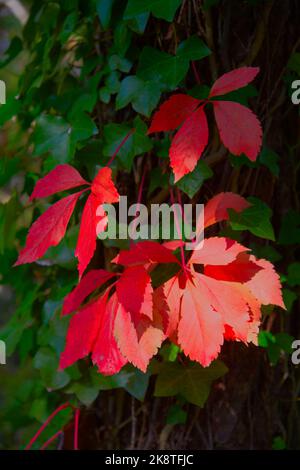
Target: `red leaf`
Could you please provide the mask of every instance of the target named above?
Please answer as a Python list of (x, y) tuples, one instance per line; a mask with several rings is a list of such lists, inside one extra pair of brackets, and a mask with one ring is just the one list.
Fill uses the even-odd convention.
[(93, 363), (97, 365), (101, 373), (107, 375), (112, 375), (118, 373), (122, 367), (126, 364), (127, 360), (122, 355), (117, 345), (114, 335), (115, 321), (119, 306), (115, 293), (113, 294), (106, 305), (105, 309), (103, 309), (99, 318), (99, 327), (97, 337), (93, 349), (92, 359)]
[(89, 183), (83, 179), (77, 170), (71, 166), (67, 164), (63, 164), (57, 166), (44, 177), (39, 180), (36, 184), (33, 192), (30, 199), (47, 197), (56, 193), (62, 191), (73, 188), (83, 185), (89, 185)]
[(119, 255), (111, 261), (120, 264), (124, 266), (132, 266), (141, 264), (162, 263), (179, 263), (176, 257), (172, 254), (171, 250), (168, 249), (156, 242), (150, 241), (143, 241), (133, 245), (130, 250), (126, 250), (120, 251)]
[(79, 276), (80, 278), (88, 265), (93, 255), (96, 248), (96, 230), (97, 224), (96, 213), (99, 202), (97, 198), (91, 193), (88, 198), (85, 204), (82, 215), (78, 239), (75, 252), (75, 255), (78, 259), (78, 266)]
[(166, 335), (175, 343), (177, 343), (177, 332), (180, 315), (181, 301), (183, 293), (183, 290), (180, 289), (178, 276), (175, 276), (172, 278), (163, 285), (163, 289), (166, 300), (168, 307), (167, 313), (168, 315), (168, 322), (167, 326)]
[(269, 261), (262, 259), (256, 259), (252, 254), (249, 258), (249, 261), (254, 263), (261, 268), (246, 284), (246, 285), (251, 292), (262, 304), (267, 305), (271, 304), (273, 305), (277, 305), (285, 309), (285, 306), (282, 297), (280, 280), (278, 274), (275, 272), (274, 267)]
[(230, 92), (243, 87), (253, 81), (256, 76), (259, 72), (259, 67), (242, 67), (231, 71), (223, 75), (218, 79), (216, 81), (211, 89), (209, 97), (217, 96), (226, 94)]
[(209, 365), (217, 356), (223, 343), (224, 326), (222, 320), (221, 315), (213, 309), (207, 297), (207, 292), (198, 278), (196, 274), (193, 282), (188, 280), (184, 291), (181, 306), (181, 317), (178, 328), (178, 341), (185, 354), (189, 356), (191, 360), (195, 360), (205, 367)]
[(49, 247), (57, 245), (64, 236), (67, 226), (78, 199), (82, 192), (82, 191), (66, 197), (57, 202), (46, 210), (34, 223), (30, 229), (26, 241), (26, 246), (20, 253), (17, 261), (14, 266), (33, 262), (42, 257), (48, 249)]
[(217, 281), (217, 280), (199, 274), (199, 280), (206, 288), (206, 298), (215, 311), (221, 315), (223, 323), (230, 326), (234, 332), (236, 338), (245, 342), (247, 341), (247, 338), (249, 327), (248, 323), (250, 319), (248, 309), (248, 305), (244, 296), (243, 287), (237, 283)]
[(207, 119), (202, 105), (185, 120), (182, 126), (176, 134), (172, 141), (169, 153), (170, 157), (170, 163), (174, 173), (176, 182), (186, 174), (193, 171), (207, 144), (208, 140), (208, 128)]
[(193, 264), (214, 265), (227, 265), (236, 259), (237, 255), (243, 252), (249, 251), (249, 249), (230, 239), (226, 238), (212, 237), (204, 240), (202, 248), (193, 252), (189, 262)]
[(63, 369), (70, 366), (75, 362), (85, 357), (92, 352), (94, 344), (98, 334), (99, 328), (99, 324), (101, 316), (105, 310), (106, 306), (106, 295), (89, 304), (83, 308), (71, 318), (67, 334), (65, 349), (62, 353), (60, 359), (60, 368)]
[(140, 321), (138, 327), (135, 326), (131, 315), (119, 304), (115, 322), (115, 334), (117, 342), (122, 354), (134, 365), (144, 372), (146, 372), (150, 359), (156, 354), (158, 349), (161, 345), (165, 337), (162, 325), (160, 324), (151, 323), (149, 319), (146, 318)]
[(262, 268), (256, 263), (249, 261), (249, 254), (239, 254), (236, 259), (225, 266), (223, 265), (206, 265), (204, 269), (205, 275), (212, 277), (218, 280), (222, 280), (234, 282), (244, 283), (252, 279), (255, 274), (259, 272)]
[(66, 315), (78, 309), (83, 301), (93, 292), (104, 284), (109, 280), (114, 277), (114, 273), (113, 273), (101, 269), (97, 270), (93, 270), (89, 272), (81, 279), (80, 283), (76, 286), (74, 290), (68, 294), (64, 301), (62, 315)]
[(151, 283), (151, 279), (145, 268), (142, 266), (134, 266), (132, 267), (127, 267), (121, 276), (117, 283), (116, 290), (118, 299), (126, 311), (130, 312), (134, 319), (139, 320), (139, 317), (142, 313), (151, 319), (153, 318), (153, 302), (152, 297), (153, 291)]
[(200, 101), (188, 95), (182, 94), (176, 94), (163, 103), (159, 109), (154, 115), (151, 125), (148, 131), (148, 134), (156, 132), (173, 130), (179, 127), (182, 123), (197, 107), (200, 103)]
[(109, 167), (105, 167), (100, 169), (98, 173), (94, 179), (92, 183), (91, 189), (93, 194), (97, 197), (98, 203), (99, 205), (105, 203), (113, 203), (119, 201), (119, 195), (117, 190), (112, 180), (112, 171)]
[(238, 156), (244, 153), (250, 160), (255, 161), (261, 148), (262, 140), (262, 131), (260, 123), (254, 113), (249, 109), (239, 103), (222, 101), (213, 101), (215, 116), (221, 139), (225, 147), (233, 154)]
[(228, 209), (233, 209), (237, 212), (241, 212), (246, 208), (250, 206), (250, 203), (240, 196), (236, 194), (229, 192), (224, 193), (220, 193), (209, 200), (205, 207), (204, 212), (204, 226), (205, 228), (218, 222), (229, 219)]

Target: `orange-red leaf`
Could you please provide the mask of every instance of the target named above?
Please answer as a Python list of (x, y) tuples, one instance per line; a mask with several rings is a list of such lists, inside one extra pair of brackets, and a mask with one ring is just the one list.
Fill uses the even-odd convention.
[(178, 328), (178, 341), (185, 354), (189, 356), (191, 360), (195, 360), (205, 367), (209, 365), (217, 356), (223, 343), (224, 327), (220, 313), (215, 311), (207, 298), (207, 292), (196, 274), (193, 281), (188, 280), (183, 294), (181, 306), (181, 317)]
[(194, 251), (189, 261), (193, 264), (214, 265), (227, 265), (236, 259), (239, 254), (243, 252), (249, 251), (249, 249), (241, 245), (235, 241), (228, 238), (218, 237), (213, 237), (206, 239), (204, 239), (202, 248), (198, 250)]

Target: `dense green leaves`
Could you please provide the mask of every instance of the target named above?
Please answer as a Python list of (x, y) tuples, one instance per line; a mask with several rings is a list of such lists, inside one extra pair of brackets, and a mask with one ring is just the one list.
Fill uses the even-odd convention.
[(165, 1), (157, 0), (129, 0), (124, 14), (124, 18), (127, 19), (132, 18), (144, 13), (152, 12), (155, 17), (164, 19), (168, 21), (172, 21), (177, 10), (182, 0), (163, 0)]
[(179, 395), (183, 397), (189, 402), (202, 407), (207, 399), (208, 397), (212, 382), (221, 377), (227, 372), (226, 366), (220, 361), (214, 361), (210, 367), (204, 368), (194, 362), (188, 365), (183, 365), (179, 363), (171, 362), (162, 364), (159, 368), (155, 389), (155, 395), (164, 397), (169, 396)]
[(185, 41), (178, 47), (176, 55), (172, 55), (147, 46), (142, 51), (137, 71), (137, 76), (146, 81), (154, 81), (159, 83), (166, 90), (172, 90), (178, 85), (187, 73), (189, 68), (189, 61), (199, 59), (206, 57), (211, 53), (202, 40), (196, 37), (192, 37)]

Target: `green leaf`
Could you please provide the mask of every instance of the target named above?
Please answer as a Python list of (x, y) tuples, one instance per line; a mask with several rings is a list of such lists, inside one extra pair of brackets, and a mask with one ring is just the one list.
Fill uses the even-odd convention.
[(292, 54), (288, 62), (288, 69), (292, 71), (298, 73), (296, 74), (300, 75), (300, 53), (298, 52)]
[(67, 372), (63, 371), (58, 371), (58, 358), (53, 350), (46, 347), (42, 347), (37, 353), (34, 358), (33, 364), (36, 369), (40, 370), (41, 376), (44, 382), (46, 387), (55, 390), (60, 389), (66, 386), (70, 381), (70, 377)]
[(287, 280), (288, 284), (292, 287), (300, 285), (300, 263), (298, 262), (294, 262), (288, 266), (288, 273)]
[[(135, 156), (140, 155), (152, 149), (152, 141), (146, 136), (147, 127), (139, 117), (134, 120), (133, 127), (135, 128), (135, 132), (129, 137), (118, 153), (118, 160), (124, 169), (130, 170)], [(130, 131), (131, 129), (127, 124), (116, 124), (107, 124), (104, 128), (104, 137), (105, 143), (103, 149), (103, 154), (108, 157), (111, 157), (115, 152), (117, 148)]]
[(49, 152), (54, 159), (60, 163), (64, 163), (70, 160), (74, 155), (77, 142), (88, 138), (97, 132), (97, 129), (90, 117), (87, 114), (83, 113), (74, 117), (71, 124), (66, 121), (61, 117), (49, 115), (41, 115), (36, 122), (36, 127), (32, 137), (35, 144), (34, 155), (40, 155)]
[(66, 162), (72, 156), (70, 138), (72, 130), (71, 126), (62, 118), (57, 116), (41, 115), (37, 120), (33, 136), (33, 140), (35, 144), (34, 155), (40, 155), (48, 152), (52, 155), (54, 159), (61, 163)]
[(180, 58), (190, 60), (199, 60), (204, 58), (210, 55), (211, 53), (210, 49), (206, 45), (199, 37), (194, 35), (190, 37), (184, 41), (178, 46), (176, 54), (177, 58)]
[(297, 299), (298, 297), (296, 293), (289, 289), (285, 288), (282, 290), (284, 305), (285, 305), (288, 312), (290, 312), (292, 308), (294, 303)]
[(274, 437), (272, 445), (272, 450), (282, 450), (286, 449), (286, 443), (282, 436), (277, 436), (275, 437)]
[(275, 237), (272, 225), (270, 221), (272, 214), (271, 210), (264, 202), (259, 199), (251, 196), (248, 200), (252, 204), (250, 207), (239, 213), (238, 213), (231, 209), (228, 210), (230, 217), (230, 225), (233, 230), (249, 230), (253, 234), (259, 237), (275, 241)]
[(285, 333), (279, 333), (275, 335), (268, 331), (260, 331), (258, 337), (258, 345), (266, 349), (271, 364), (276, 365), (280, 357), (283, 352), (289, 354), (292, 352), (292, 343), (294, 339), (293, 337)]
[(20, 38), (16, 36), (10, 42), (8, 49), (5, 51), (3, 59), (0, 62), (0, 68), (4, 67), (10, 62), (17, 57), (17, 55), (21, 52), (23, 48), (23, 44), (21, 39)]
[(137, 74), (138, 77), (146, 81), (156, 80), (165, 90), (173, 90), (185, 76), (188, 71), (189, 65), (189, 61), (181, 57), (179, 58), (153, 48), (146, 46), (141, 53), (140, 60), (138, 65)]
[(115, 0), (96, 0), (96, 8), (101, 24), (104, 29), (107, 29), (109, 26), (111, 18), (112, 9), (114, 1)]
[(176, 362), (168, 362), (161, 364), (156, 382), (154, 395), (160, 397), (165, 397), (179, 395), (183, 396), (187, 401), (198, 406), (202, 407), (207, 400), (212, 382), (221, 377), (227, 372), (227, 369), (223, 362), (216, 360), (208, 367), (204, 368), (196, 363), (191, 363), (187, 365), (183, 365)]
[(124, 14), (124, 19), (127, 19), (135, 17), (140, 14), (145, 13), (151, 12), (155, 17), (163, 19), (170, 22), (172, 21), (176, 12), (178, 8), (181, 3), (181, 0), (129, 0)]
[[(186, 175), (177, 182), (176, 185), (178, 187), (190, 197), (188, 198), (193, 198), (195, 194), (199, 191), (205, 181), (213, 176), (213, 172), (204, 162), (200, 160), (197, 165), (195, 169), (190, 173)], [(174, 177), (172, 173), (171, 177), (174, 182)]]
[(156, 83), (150, 81), (146, 82), (136, 76), (127, 76), (121, 83), (120, 89), (116, 99), (116, 110), (121, 109), (131, 103), (134, 110), (139, 113), (148, 117), (150, 117), (153, 110), (158, 104), (161, 94), (161, 87)]
[(279, 175), (279, 167), (278, 163), (279, 157), (275, 152), (271, 150), (266, 147), (264, 147), (259, 156), (259, 161), (270, 170), (272, 174), (278, 177)]
[(167, 424), (173, 425), (180, 424), (185, 424), (187, 420), (187, 412), (182, 409), (179, 405), (175, 404), (170, 407), (168, 411), (167, 418)]

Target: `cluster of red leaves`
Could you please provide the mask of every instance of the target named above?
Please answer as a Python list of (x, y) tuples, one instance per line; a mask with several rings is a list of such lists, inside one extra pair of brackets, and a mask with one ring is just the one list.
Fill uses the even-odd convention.
[(207, 119), (204, 109), (209, 102), (213, 105), (214, 112), (221, 139), (224, 145), (232, 154), (237, 155), (245, 154), (250, 160), (255, 161), (260, 150), (262, 138), (262, 130), (258, 120), (251, 110), (236, 102), (213, 99), (245, 86), (251, 82), (259, 72), (259, 68), (253, 67), (243, 67), (225, 74), (216, 81), (211, 89), (207, 100), (199, 100), (189, 95), (179, 94), (174, 95), (163, 104), (154, 116), (148, 133), (174, 130), (181, 126), (172, 141), (169, 153), (171, 166), (175, 177), (175, 182), (194, 169), (208, 142), (209, 134)]
[(58, 166), (43, 178), (38, 181), (30, 198), (30, 200), (47, 197), (56, 193), (81, 186), (87, 186), (89, 187), (63, 198), (48, 208), (35, 222), (30, 229), (27, 238), (25, 247), (20, 253), (15, 266), (33, 262), (42, 257), (51, 246), (56, 246), (64, 236), (66, 231), (67, 226), (79, 198), (85, 191), (91, 190), (88, 197), (83, 210), (80, 229), (75, 254), (78, 259), (78, 268), (80, 278), (93, 256), (96, 246), (96, 228), (103, 216), (96, 216), (101, 212), (97, 209), (106, 203), (114, 203), (119, 201), (119, 195), (112, 180), (112, 170), (107, 167), (101, 168), (91, 184), (84, 180), (76, 169), (69, 165), (63, 164)]
[[(149, 241), (139, 242), (126, 251), (121, 251), (113, 262), (123, 268), (121, 273), (114, 273), (103, 270), (93, 270), (82, 276), (94, 253), (96, 245), (96, 226), (105, 228), (104, 211), (98, 210), (105, 203), (118, 202), (119, 196), (111, 177), (111, 168), (101, 168), (92, 183), (85, 181), (75, 169), (68, 165), (59, 165), (36, 184), (31, 199), (47, 197), (56, 193), (81, 186), (85, 188), (58, 201), (37, 219), (28, 232), (25, 248), (20, 252), (16, 265), (33, 262), (43, 256), (49, 247), (57, 245), (63, 237), (78, 199), (86, 191), (91, 191), (84, 206), (76, 251), (80, 282), (64, 301), (63, 315), (73, 313), (69, 326), (65, 349), (61, 356), (60, 367), (64, 368), (91, 354), (92, 360), (102, 374), (115, 374), (129, 361), (144, 372), (166, 337), (177, 344), (187, 356), (206, 367), (217, 357), (224, 339), (248, 342), (256, 342), (261, 313), (261, 305), (272, 304), (284, 307), (279, 279), (271, 263), (265, 260), (259, 260), (249, 253), (249, 249), (228, 238), (214, 237), (205, 239), (202, 248), (193, 252), (186, 263), (184, 256), (184, 242), (173, 242), (163, 245)], [(225, 146), (234, 154), (244, 153), (252, 160), (256, 159), (261, 143), (261, 129), (258, 120), (250, 110), (237, 103), (212, 99), (247, 85), (258, 73), (259, 69), (244, 67), (220, 77), (212, 87), (208, 100), (199, 100), (183, 94), (175, 95), (163, 105), (154, 117), (149, 132), (173, 130), (182, 125), (171, 143), (170, 158), (176, 180), (193, 170), (208, 141), (208, 127), (204, 107), (208, 102), (212, 103), (221, 138)], [(220, 193), (207, 203), (204, 214), (205, 228), (228, 218), (228, 208), (239, 212), (250, 205), (245, 199), (232, 193)], [(155, 290), (152, 285), (151, 272), (158, 264), (171, 263), (177, 266), (177, 274)], [(181, 264), (173, 252), (179, 246), (182, 254)]]
[[(249, 253), (249, 249), (228, 238), (212, 237), (204, 240), (202, 249), (194, 251), (184, 267), (168, 247), (176, 248), (181, 242), (163, 245), (150, 241), (139, 242), (127, 251), (121, 251), (113, 261), (124, 267), (122, 274), (114, 274), (101, 270), (92, 271), (82, 278), (81, 282), (65, 299), (63, 313), (76, 312), (70, 322), (65, 350), (61, 356), (60, 366), (64, 369), (90, 353), (101, 374), (115, 374), (128, 361), (144, 371), (164, 340), (168, 337), (179, 346), (187, 356), (206, 367), (217, 357), (224, 339), (256, 343), (262, 303), (283, 306), (279, 279), (271, 263), (265, 260), (258, 260)], [(231, 193), (221, 193), (209, 201), (205, 209), (205, 228), (228, 218), (227, 209), (242, 210), (250, 205), (245, 199)], [(178, 273), (158, 288), (152, 289), (151, 272), (158, 263), (174, 263), (178, 265)], [(118, 278), (99, 295), (81, 308), (81, 303), (93, 292), (113, 277)], [(203, 273), (198, 272), (201, 265)]]

